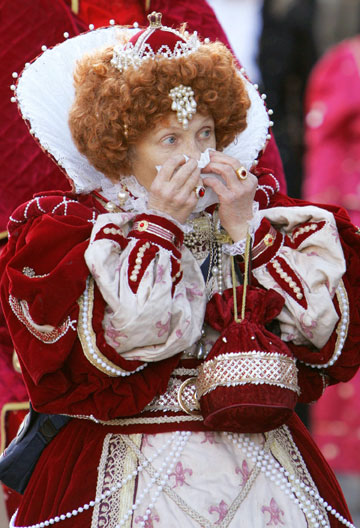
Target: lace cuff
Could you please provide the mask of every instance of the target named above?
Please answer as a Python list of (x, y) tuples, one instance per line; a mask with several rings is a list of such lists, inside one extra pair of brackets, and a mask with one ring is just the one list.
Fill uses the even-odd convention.
[[(242, 255), (245, 253), (246, 237), (245, 238), (232, 244), (225, 243), (223, 246), (223, 252), (231, 256)], [(249, 228), (249, 232), (251, 237), (252, 243), (253, 243), (256, 232), (260, 225), (262, 219), (258, 213), (259, 209), (259, 203), (254, 201), (253, 204), (253, 218), (248, 222)]]

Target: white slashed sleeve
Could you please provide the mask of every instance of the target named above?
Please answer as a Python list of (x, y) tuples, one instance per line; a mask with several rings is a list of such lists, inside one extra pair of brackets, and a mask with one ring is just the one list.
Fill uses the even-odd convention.
[(201, 270), (190, 252), (182, 246), (181, 250), (173, 245), (172, 240), (180, 230), (168, 220), (154, 215), (141, 215), (140, 219), (129, 213), (110, 213), (99, 215), (92, 232), (90, 243), (85, 253), (86, 262), (107, 305), (103, 325), (107, 342), (125, 358), (146, 361), (157, 361), (174, 355), (186, 349), (197, 341), (201, 335), (206, 303), (205, 286)]
[(292, 341), (296, 344), (313, 344), (317, 349), (325, 345), (332, 333), (339, 319), (333, 300), (341, 284), (341, 279), (345, 271), (345, 261), (333, 213), (315, 206), (295, 207), (278, 207), (260, 211), (261, 223), (259, 230), (262, 237), (258, 237), (253, 248), (253, 264), (252, 273), (261, 285), (268, 289), (272, 288), (280, 293), (285, 299), (285, 305), (278, 319), (280, 323), (282, 340)]

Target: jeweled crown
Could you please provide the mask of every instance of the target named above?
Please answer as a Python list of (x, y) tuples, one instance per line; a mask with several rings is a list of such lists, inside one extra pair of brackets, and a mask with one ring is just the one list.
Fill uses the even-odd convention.
[(174, 59), (191, 54), (198, 49), (201, 44), (196, 32), (190, 35), (186, 33), (183, 34), (172, 28), (162, 25), (161, 21), (162, 13), (151, 12), (148, 16), (149, 26), (135, 34), (125, 45), (121, 44), (114, 47), (113, 56), (111, 64), (119, 70), (123, 71), (130, 67), (138, 68), (143, 61), (160, 57), (165, 57), (170, 59)]
[(158, 13), (154, 11), (151, 14), (147, 15), (147, 19), (148, 17), (150, 27), (161, 27), (162, 25), (161, 21), (162, 17), (162, 13)]

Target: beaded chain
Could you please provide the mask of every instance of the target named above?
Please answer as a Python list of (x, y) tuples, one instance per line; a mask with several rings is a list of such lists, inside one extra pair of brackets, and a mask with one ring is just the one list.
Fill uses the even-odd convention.
[[(148, 485), (139, 493), (135, 502), (116, 526), (116, 528), (121, 528), (134, 513), (137, 508), (143, 503), (146, 495), (150, 493), (151, 487), (157, 484), (155, 493), (151, 496), (143, 517), (139, 525), (140, 528), (145, 528), (148, 519), (155, 504), (167, 482), (191, 435), (190, 431), (176, 431), (153, 455), (149, 457), (137, 466), (137, 468), (126, 477), (90, 502), (83, 505), (64, 514), (59, 515), (47, 520), (28, 526), (16, 527), (15, 522), (17, 511), (13, 516), (10, 522), (9, 528), (44, 528), (78, 515), (87, 510), (93, 507), (119, 490), (131, 480), (135, 478), (165, 451), (169, 451), (158, 471), (153, 474)], [(170, 449), (171, 444), (173, 444), (172, 448)]]
[[(222, 244), (215, 241), (214, 247), (215, 245), (214, 254), (214, 259), (213, 264), (211, 268), (212, 275), (216, 278), (217, 288), (217, 292), (221, 295), (223, 292), (223, 277), (222, 254)], [(208, 296), (211, 297), (211, 294)], [(215, 292), (210, 292), (213, 293)]]
[[(305, 485), (301, 480), (288, 472), (269, 454), (265, 452), (263, 448), (251, 440), (248, 436), (241, 434), (225, 433), (232, 442), (245, 452), (261, 471), (283, 491), (290, 497), (312, 523), (314, 528), (319, 528), (328, 526), (328, 522), (319, 509), (312, 505), (309, 496), (344, 525), (349, 528), (356, 528), (351, 522), (347, 520), (339, 513), (313, 489), (309, 486)], [(299, 488), (302, 490), (299, 494)]]

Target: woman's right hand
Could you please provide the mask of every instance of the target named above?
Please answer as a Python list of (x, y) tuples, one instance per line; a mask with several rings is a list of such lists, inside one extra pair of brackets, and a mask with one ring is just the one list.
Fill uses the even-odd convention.
[(168, 159), (164, 164), (150, 186), (148, 204), (149, 209), (165, 213), (169, 215), (180, 223), (184, 223), (195, 207), (197, 202), (195, 191), (196, 186), (202, 185), (202, 181), (199, 168), (196, 160), (190, 158), (187, 162), (183, 155), (177, 155)]

